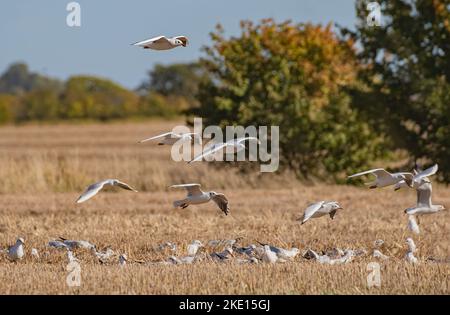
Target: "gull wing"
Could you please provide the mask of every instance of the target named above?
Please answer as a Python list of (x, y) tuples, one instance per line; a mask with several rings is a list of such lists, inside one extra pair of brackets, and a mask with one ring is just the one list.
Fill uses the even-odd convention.
[(217, 143), (213, 145), (207, 150), (206, 150), (201, 154), (196, 157), (192, 160), (187, 163), (189, 164), (193, 162), (202, 160), (204, 157), (208, 156), (217, 152), (228, 145), (230, 145), (226, 143)]
[(200, 189), (201, 185), (196, 183), (190, 183), (192, 184), (187, 184), (173, 185), (169, 187), (172, 188), (184, 188), (187, 190), (188, 194), (188, 196), (192, 196), (201, 195), (203, 194), (203, 191)]
[(435, 165), (423, 171), (418, 173), (418, 174), (414, 176), (413, 180), (417, 182), (420, 182), (420, 180), (426, 177), (432, 176), (433, 175), (437, 173), (438, 169), (438, 164), (435, 164)]
[(225, 196), (224, 194), (218, 193), (212, 199), (217, 205), (220, 209), (225, 215), (228, 215), (230, 209), (228, 206), (228, 200)]
[(189, 42), (187, 37), (185, 36), (177, 36), (173, 38), (178, 39), (182, 41), (183, 42), (183, 46), (186, 47)]
[(321, 202), (314, 203), (309, 205), (306, 209), (304, 213), (304, 215), (302, 219), (302, 224), (306, 222), (309, 219), (324, 205), (325, 201), (319, 201)]
[(159, 36), (152, 38), (137, 42), (131, 45), (139, 46), (144, 47), (152, 43), (160, 43), (169, 42), (169, 40), (164, 36)]
[(374, 169), (365, 171), (348, 176), (348, 178), (351, 178), (360, 176), (368, 174), (374, 175), (374, 176), (382, 178), (385, 177), (391, 177), (391, 174), (382, 168), (377, 168), (379, 169)]
[(153, 140), (164, 138), (177, 136), (179, 136), (172, 132), (168, 132), (155, 136), (140, 141), (137, 143), (141, 143)]
[(138, 192), (138, 191), (129, 185), (125, 183), (118, 180), (116, 180), (117, 182), (116, 181), (116, 186), (117, 186), (124, 189), (136, 192)]
[(97, 194), (106, 184), (110, 184), (110, 180), (105, 180), (93, 184), (87, 187), (87, 188), (83, 193), (77, 200), (76, 203), (80, 203), (84, 202), (88, 200)]
[(417, 206), (420, 206), (431, 207), (432, 204), (431, 199), (432, 187), (431, 183), (424, 183), (417, 188)]

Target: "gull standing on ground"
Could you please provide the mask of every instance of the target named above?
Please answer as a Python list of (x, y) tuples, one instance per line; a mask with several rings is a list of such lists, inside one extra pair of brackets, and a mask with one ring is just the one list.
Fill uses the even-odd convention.
[(226, 247), (224, 251), (218, 253), (214, 252), (209, 255), (215, 260), (221, 261), (225, 261), (230, 259), (230, 257), (234, 257), (234, 255), (232, 247)]
[(431, 200), (432, 190), (432, 186), (431, 182), (426, 181), (422, 179), (422, 183), (416, 188), (417, 194), (417, 203), (415, 207), (412, 207), (405, 210), (405, 213), (409, 215), (417, 215), (432, 214), (446, 209), (443, 205), (433, 205)]
[(188, 38), (185, 36), (177, 36), (170, 38), (165, 37), (167, 36), (159, 36), (152, 38), (137, 42), (132, 44), (132, 45), (137, 46), (139, 46), (145, 49), (162, 50), (168, 50), (180, 46), (186, 47), (188, 43)]
[(200, 247), (204, 247), (204, 246), (201, 241), (197, 240), (193, 240), (192, 243), (187, 246), (187, 250), (188, 256), (195, 256), (200, 248)]
[(13, 246), (9, 247), (7, 253), (8, 251), (8, 257), (10, 260), (15, 261), (19, 260), (23, 258), (25, 254), (23, 246), (25, 243), (23, 238), (18, 238)]
[(343, 209), (339, 204), (338, 202), (334, 201), (327, 202), (323, 201), (319, 201), (321, 202), (314, 203), (309, 205), (306, 209), (302, 218), (298, 219), (298, 221), (302, 221), (301, 225), (302, 224), (303, 224), (311, 218), (315, 218), (323, 216), (329, 214), (331, 219), (333, 219), (337, 211)]
[(289, 250), (282, 248), (274, 246), (267, 244), (262, 243), (258, 241), (259, 244), (263, 246), (269, 246), (269, 249), (276, 254), (279, 259), (290, 260), (296, 257), (296, 256), (299, 252), (299, 249), (295, 247), (294, 247)]
[(190, 184), (173, 185), (169, 188), (185, 188), (187, 191), (187, 197), (184, 199), (175, 201), (173, 204), (175, 208), (181, 207), (183, 210), (191, 204), (201, 204), (209, 202), (211, 200), (215, 202), (222, 212), (227, 216), (230, 210), (228, 204), (228, 200), (223, 193), (217, 193), (213, 191), (208, 192), (204, 192), (200, 189), (201, 185), (199, 184), (194, 183)]
[(408, 237), (406, 240), (406, 242), (408, 246), (408, 251), (405, 257), (406, 260), (410, 263), (414, 264), (418, 262), (418, 259), (414, 256), (414, 252), (416, 252), (416, 246), (412, 238)]
[(200, 144), (201, 142), (201, 137), (197, 134), (199, 133), (180, 133), (168, 132), (160, 135), (159, 135), (139, 141), (138, 143), (143, 143), (149, 141), (155, 140), (159, 140), (158, 145), (172, 145), (176, 143), (178, 141), (184, 142), (188, 141), (190, 142), (194, 140), (195, 142)]
[(87, 188), (83, 194), (77, 199), (76, 203), (81, 203), (86, 201), (95, 196), (98, 192), (104, 188), (104, 186), (110, 185), (111, 186), (117, 186), (121, 188), (135, 192), (137, 192), (137, 190), (136, 190), (127, 184), (116, 179), (108, 179), (93, 184), (87, 187)]
[(272, 251), (269, 245), (264, 245), (263, 248), (263, 252), (261, 258), (262, 261), (268, 263), (275, 264), (278, 260), (279, 259), (276, 253)]
[(192, 160), (187, 163), (189, 164), (193, 162), (200, 161), (204, 158), (213, 154), (223, 149), (228, 147), (232, 148), (232, 152), (235, 153), (239, 152), (245, 149), (246, 148), (244, 144), (241, 143), (247, 140), (254, 140), (258, 142), (260, 145), (260, 141), (255, 137), (243, 137), (241, 138), (233, 139), (226, 142), (221, 142), (215, 143), (205, 149), (202, 154), (199, 155)]
[(382, 168), (377, 168), (379, 169), (374, 169), (362, 172), (348, 176), (348, 178), (352, 178), (357, 177), (368, 174), (372, 175), (376, 177), (375, 181), (369, 183), (365, 183), (365, 185), (368, 185), (370, 189), (379, 188), (397, 184), (403, 180), (405, 180), (407, 176), (412, 177), (413, 175), (412, 173), (404, 172), (390, 173)]
[(69, 240), (62, 237), (59, 237), (59, 241), (48, 242), (51, 247), (50, 243), (52, 243), (53, 247), (60, 248), (64, 246), (60, 246), (60, 243), (62, 243), (68, 248), (72, 250), (77, 248), (90, 249), (90, 251), (93, 247), (95, 250), (95, 245), (87, 241), (81, 240)]

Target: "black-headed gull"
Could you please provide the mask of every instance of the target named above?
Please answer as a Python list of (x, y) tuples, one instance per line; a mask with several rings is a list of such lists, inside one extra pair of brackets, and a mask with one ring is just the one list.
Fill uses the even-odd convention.
[(8, 258), (13, 261), (15, 261), (19, 260), (23, 258), (25, 254), (23, 246), (24, 246), (25, 242), (23, 238), (18, 238), (13, 246), (9, 247), (7, 252), (8, 254)]
[(215, 143), (209, 146), (204, 149), (203, 153), (197, 156), (192, 160), (187, 163), (189, 164), (195, 162), (200, 161), (204, 158), (213, 154), (225, 148), (232, 148), (232, 152), (235, 153), (239, 152), (245, 149), (246, 148), (244, 144), (242, 142), (249, 140), (254, 140), (258, 142), (260, 145), (260, 141), (255, 137), (243, 137), (241, 138), (233, 139), (226, 142), (221, 142)]
[(352, 178), (370, 174), (376, 177), (375, 181), (369, 183), (365, 183), (365, 185), (368, 185), (371, 189), (384, 187), (396, 184), (406, 179), (407, 175), (409, 178), (413, 177), (413, 174), (408, 172), (403, 172), (391, 173), (382, 168), (377, 168), (379, 169), (374, 169), (358, 173), (348, 176), (348, 178)]
[(305, 211), (303, 217), (297, 220), (302, 221), (301, 225), (302, 224), (303, 224), (311, 218), (315, 218), (320, 217), (325, 215), (329, 215), (331, 219), (333, 219), (337, 211), (343, 209), (339, 204), (338, 202), (334, 201), (328, 201), (330, 202), (323, 201), (319, 201), (321, 202), (314, 203), (308, 206)]
[(158, 140), (158, 145), (172, 145), (179, 141), (183, 142), (195, 140), (196, 143), (201, 143), (201, 137), (197, 134), (199, 133), (180, 133), (168, 132), (155, 136), (142, 140), (141, 140), (137, 143), (144, 143), (149, 141)]
[(77, 199), (76, 203), (81, 203), (86, 201), (93, 197), (107, 185), (120, 187), (121, 188), (135, 192), (137, 192), (138, 191), (127, 184), (116, 179), (108, 179), (93, 184), (87, 187), (87, 188), (83, 194)]
[(137, 46), (139, 46), (145, 49), (162, 50), (168, 50), (180, 46), (186, 47), (188, 43), (188, 38), (185, 36), (177, 36), (170, 38), (169, 38), (165, 36), (158, 36), (156, 37), (137, 42), (132, 44), (132, 45)]
[(416, 188), (417, 194), (417, 203), (415, 207), (412, 207), (405, 210), (405, 213), (409, 215), (417, 215), (432, 214), (446, 209), (443, 205), (433, 205), (431, 200), (432, 190), (432, 185), (430, 182), (422, 181), (422, 184)]
[(226, 215), (229, 213), (230, 209), (228, 205), (228, 201), (224, 194), (213, 192), (215, 191), (204, 192), (200, 189), (201, 185), (199, 184), (194, 183), (190, 184), (173, 185), (169, 188), (185, 188), (187, 191), (187, 197), (184, 199), (175, 201), (173, 204), (175, 208), (180, 207), (183, 209), (187, 207), (192, 204), (201, 204), (209, 202), (211, 200), (215, 202), (222, 212)]

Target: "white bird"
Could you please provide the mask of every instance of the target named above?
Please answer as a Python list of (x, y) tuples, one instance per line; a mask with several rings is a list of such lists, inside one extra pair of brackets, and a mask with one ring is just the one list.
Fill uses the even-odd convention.
[(416, 234), (420, 234), (420, 231), (419, 226), (416, 220), (414, 215), (408, 215), (408, 226), (409, 230)]
[(211, 200), (215, 202), (222, 212), (227, 216), (230, 210), (228, 204), (228, 200), (223, 193), (217, 193), (213, 191), (208, 192), (204, 192), (200, 189), (201, 185), (193, 183), (193, 184), (172, 185), (170, 188), (185, 188), (187, 191), (187, 197), (184, 199), (175, 201), (173, 204), (175, 208), (180, 207), (184, 209), (192, 204), (201, 204), (209, 202)]
[(187, 252), (188, 256), (195, 256), (200, 248), (204, 246), (201, 241), (197, 240), (193, 240), (192, 243), (187, 246)]
[(159, 140), (158, 145), (172, 145), (174, 144), (178, 141), (185, 142), (195, 140), (197, 144), (198, 143), (201, 143), (201, 137), (197, 134), (199, 133), (181, 133), (167, 132), (156, 136), (139, 141), (138, 143), (143, 143), (149, 141), (155, 140)]
[(426, 182), (430, 183), (431, 182), (429, 178), (428, 177), (433, 175), (437, 173), (438, 169), (438, 164), (435, 164), (435, 165), (423, 171), (419, 171), (415, 170), (414, 169), (413, 174), (405, 174), (405, 180), (403, 180), (399, 182), (395, 185), (394, 190), (399, 190), (399, 189), (408, 187), (415, 188), (417, 189), (422, 183)]
[(31, 254), (34, 258), (39, 259), (39, 254), (37, 249), (36, 248), (32, 248), (31, 250)]
[(13, 261), (15, 261), (19, 260), (23, 258), (25, 254), (24, 249), (23, 247), (25, 243), (23, 238), (19, 238), (15, 241), (17, 242), (12, 246), (8, 248), (8, 258)]
[(274, 264), (275, 263), (278, 261), (278, 257), (276, 253), (272, 251), (269, 245), (264, 245), (263, 249), (263, 253), (261, 258), (263, 262)]
[(383, 254), (380, 250), (376, 249), (373, 252), (373, 257), (376, 258), (380, 258), (382, 260), (388, 260), (389, 258), (389, 257)]
[(62, 237), (59, 237), (59, 241), (57, 241), (49, 242), (49, 246), (51, 242), (53, 246), (54, 245), (57, 245), (52, 247), (54, 247), (61, 248), (60, 244), (61, 242), (68, 248), (72, 250), (73, 249), (79, 248), (88, 249), (90, 250), (94, 248), (95, 250), (95, 245), (87, 241), (81, 240), (69, 240)]
[(408, 251), (413, 253), (416, 252), (417, 249), (415, 244), (412, 238), (408, 237), (406, 240), (406, 242), (408, 246)]
[(193, 162), (200, 161), (204, 158), (213, 154), (223, 149), (228, 147), (232, 148), (232, 152), (235, 153), (239, 152), (245, 149), (246, 148), (244, 144), (241, 143), (247, 140), (254, 140), (258, 142), (260, 145), (260, 141), (255, 137), (243, 137), (241, 138), (233, 139), (226, 142), (221, 142), (215, 143), (208, 147), (204, 149), (203, 153), (199, 155), (192, 160), (187, 163), (189, 164)]
[(418, 263), (418, 259), (416, 258), (412, 252), (407, 252), (407, 254), (405, 256), (406, 261), (410, 263), (414, 264)]
[(327, 202), (323, 201), (319, 201), (321, 202), (314, 203), (309, 205), (306, 209), (302, 218), (298, 219), (298, 220), (303, 222), (300, 224), (303, 224), (311, 218), (315, 218), (320, 217), (326, 215), (330, 215), (331, 219), (333, 219), (337, 211), (337, 210), (341, 210), (343, 209), (339, 204), (338, 202), (334, 201)]
[(121, 267), (125, 266), (127, 262), (127, 258), (126, 254), (121, 254), (119, 257), (119, 264)]
[(412, 207), (405, 210), (405, 213), (409, 215), (417, 215), (432, 214), (446, 209), (443, 205), (433, 205), (431, 198), (432, 190), (432, 186), (431, 182), (424, 181), (416, 188), (417, 194), (417, 203), (415, 207)]
[(279, 247), (273, 246), (268, 244), (264, 244), (260, 242), (258, 242), (260, 245), (265, 246), (269, 246), (269, 249), (276, 254), (279, 259), (290, 260), (296, 257), (296, 256), (299, 252), (299, 249), (294, 247), (289, 250)]
[(362, 172), (348, 176), (348, 178), (352, 178), (357, 177), (368, 174), (372, 175), (376, 177), (375, 181), (369, 183), (365, 183), (365, 185), (368, 185), (371, 189), (384, 187), (397, 184), (403, 180), (405, 180), (407, 176), (412, 177), (413, 175), (412, 173), (404, 172), (390, 173), (382, 168), (377, 168), (379, 169), (374, 169)]
[(84, 202), (88, 200), (94, 196), (107, 185), (113, 186), (117, 186), (124, 189), (136, 192), (138, 191), (136, 190), (127, 184), (116, 179), (108, 179), (93, 184), (87, 187), (87, 188), (83, 194), (77, 199), (76, 203), (80, 203)]
[(168, 50), (180, 46), (186, 47), (188, 43), (188, 38), (185, 36), (177, 36), (170, 38), (165, 37), (167, 36), (159, 36), (152, 38), (137, 42), (132, 44), (132, 45), (137, 46), (139, 46), (145, 49), (162, 50)]

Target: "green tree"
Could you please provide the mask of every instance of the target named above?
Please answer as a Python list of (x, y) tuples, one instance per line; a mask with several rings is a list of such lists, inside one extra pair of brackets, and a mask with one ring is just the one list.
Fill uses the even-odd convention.
[(289, 21), (278, 24), (269, 18), (257, 25), (247, 21), (241, 22), (241, 35), (227, 39), (220, 24), (211, 35), (214, 45), (205, 48), (206, 56), (202, 61), (210, 79), (202, 83), (199, 88), (198, 99), (201, 104), (198, 109), (194, 109), (192, 113), (204, 117), (207, 124), (216, 124), (221, 126), (237, 124), (247, 126), (276, 125), (280, 126), (280, 162), (302, 177), (326, 175), (331, 172), (338, 180), (344, 171), (349, 172), (368, 166), (369, 161), (383, 155), (382, 138), (375, 135), (369, 125), (360, 118), (358, 110), (352, 108), (349, 96), (341, 88), (355, 84), (357, 66), (352, 41), (340, 41), (329, 26), (325, 27), (308, 24), (294, 24)]
[(71, 77), (66, 83), (62, 96), (62, 104), (60, 110), (60, 117), (67, 119), (95, 119), (104, 120), (122, 118), (133, 116), (137, 114), (138, 110), (138, 96), (128, 90), (109, 80), (86, 76)]
[(393, 140), (394, 148), (402, 148), (407, 150), (411, 158), (408, 164), (412, 166), (418, 160), (424, 163), (440, 163), (440, 179), (450, 183), (450, 114), (450, 2), (446, 0), (402, 0), (396, 1), (380, 0), (383, 22), (380, 27), (369, 27), (366, 23), (366, 17), (368, 13), (366, 9), (367, 1), (356, 1), (356, 7), (359, 21), (355, 32), (344, 29), (343, 35), (358, 41), (362, 48), (358, 56), (363, 66), (358, 74), (365, 87), (353, 91), (354, 105), (364, 112), (366, 119), (378, 130), (390, 135)]

